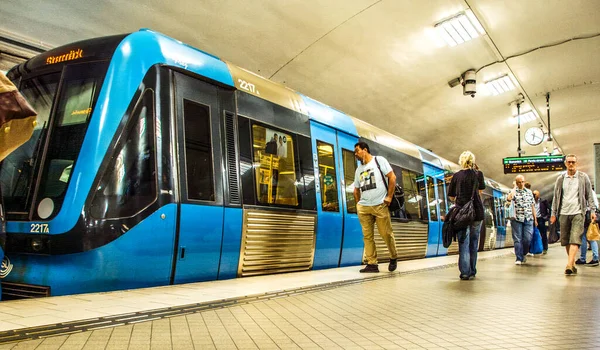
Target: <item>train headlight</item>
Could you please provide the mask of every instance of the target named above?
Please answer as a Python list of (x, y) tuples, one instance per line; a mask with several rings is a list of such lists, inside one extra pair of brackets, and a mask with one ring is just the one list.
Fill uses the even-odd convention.
[(31, 242), (31, 247), (34, 252), (38, 252), (42, 250), (44, 245), (41, 239), (33, 239)]

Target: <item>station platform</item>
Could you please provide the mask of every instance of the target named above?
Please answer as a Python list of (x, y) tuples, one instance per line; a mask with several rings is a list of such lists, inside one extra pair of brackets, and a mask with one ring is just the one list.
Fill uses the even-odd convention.
[(467, 281), (458, 280), (457, 255), (399, 262), (397, 272), (387, 272), (387, 264), (381, 264), (379, 274), (360, 274), (356, 266), (342, 268), (133, 290), (0, 302), (0, 349), (302, 349), (598, 349), (600, 336), (600, 268), (581, 266), (575, 276), (564, 276), (566, 257), (564, 248), (554, 244), (546, 255), (531, 257), (523, 266), (516, 266), (510, 249), (480, 252), (477, 278)]

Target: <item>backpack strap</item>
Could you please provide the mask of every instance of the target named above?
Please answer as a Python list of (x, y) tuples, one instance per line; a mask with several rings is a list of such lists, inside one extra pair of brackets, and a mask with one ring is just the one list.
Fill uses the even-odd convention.
[(374, 156), (375, 161), (377, 165), (379, 171), (382, 177), (382, 179), (386, 188), (386, 192), (388, 189), (388, 185), (386, 176), (383, 173), (377, 160), (377, 156)]

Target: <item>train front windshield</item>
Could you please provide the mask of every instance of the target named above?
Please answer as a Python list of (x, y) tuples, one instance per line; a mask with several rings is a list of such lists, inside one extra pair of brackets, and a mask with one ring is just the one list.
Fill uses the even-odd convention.
[(37, 75), (33, 72), (22, 77), (18, 89), (38, 113), (37, 122), (32, 137), (7, 157), (0, 165), (0, 183), (8, 220), (49, 220), (58, 213), (64, 199), (72, 170), (79, 154), (90, 118), (94, 109), (108, 64), (105, 61), (64, 65), (56, 70)]

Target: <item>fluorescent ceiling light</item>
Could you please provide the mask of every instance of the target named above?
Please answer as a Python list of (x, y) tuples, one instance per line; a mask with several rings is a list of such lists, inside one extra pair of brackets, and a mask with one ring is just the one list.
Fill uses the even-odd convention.
[(449, 19), (436, 24), (435, 27), (440, 35), (445, 40), (448, 45), (452, 47), (485, 34), (485, 31), (477, 19), (471, 11), (467, 10)]
[(527, 112), (525, 112), (517, 116), (513, 116), (512, 120), (511, 118), (513, 124), (517, 124), (518, 122), (518, 118), (520, 115), (520, 123), (522, 124), (530, 122), (536, 120), (537, 116), (535, 112), (531, 110)]
[(493, 95), (498, 95), (511, 90), (515, 90), (515, 85), (507, 74), (501, 77), (487, 82), (485, 84), (489, 92)]

